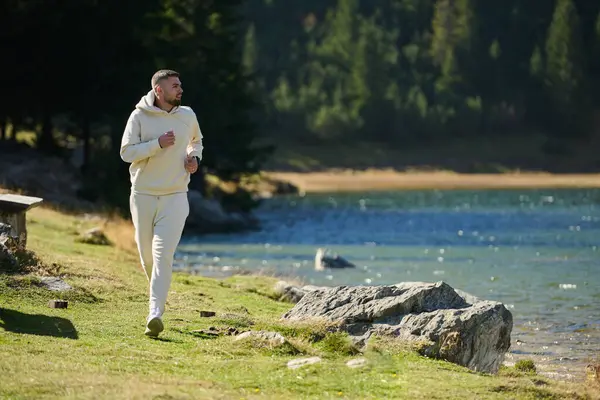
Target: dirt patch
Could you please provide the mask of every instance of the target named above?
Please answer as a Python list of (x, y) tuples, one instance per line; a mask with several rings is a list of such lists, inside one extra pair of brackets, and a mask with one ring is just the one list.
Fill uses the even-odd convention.
[(448, 172), (419, 172), (411, 173), (388, 170), (370, 170), (362, 172), (347, 170), (338, 171), (334, 170), (326, 172), (296, 173), (292, 172), (271, 172), (266, 174), (272, 178), (289, 182), (299, 187), (302, 192), (345, 192), (375, 190), (447, 189), (488, 189), (583, 188), (600, 188), (600, 174), (563, 174), (529, 173), (483, 174), (463, 174)]

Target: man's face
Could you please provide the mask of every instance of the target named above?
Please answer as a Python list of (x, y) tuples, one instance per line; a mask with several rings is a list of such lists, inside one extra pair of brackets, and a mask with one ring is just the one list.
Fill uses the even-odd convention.
[(183, 91), (179, 77), (170, 77), (159, 82), (159, 93), (162, 100), (169, 104), (173, 106), (179, 106), (181, 103), (181, 99)]

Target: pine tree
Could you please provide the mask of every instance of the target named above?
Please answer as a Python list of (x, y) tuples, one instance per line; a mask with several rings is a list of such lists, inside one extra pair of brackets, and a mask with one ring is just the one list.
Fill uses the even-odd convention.
[(544, 63), (541, 50), (539, 46), (535, 46), (535, 47), (530, 59), (530, 73), (533, 78), (540, 79), (543, 75), (544, 67)]
[(395, 67), (398, 63), (399, 53), (395, 45), (397, 38), (397, 30), (386, 30), (381, 23), (377, 23), (382, 20), (377, 13), (369, 18), (360, 18), (357, 44), (352, 69), (351, 92), (353, 100), (351, 104), (353, 115), (360, 119), (365, 135), (370, 135), (374, 140), (391, 139), (395, 135), (394, 122), (397, 113), (394, 112), (394, 101), (398, 100), (388, 91), (394, 82)]
[[(591, 63), (590, 68), (590, 75), (592, 78), (592, 91), (597, 94), (600, 89), (600, 13), (599, 11), (596, 21), (594, 25), (594, 32), (592, 44), (590, 54), (590, 59)], [(600, 106), (600, 96), (593, 96), (596, 102), (596, 107)]]
[(244, 44), (242, 56), (242, 65), (246, 74), (249, 75), (253, 75), (256, 71), (257, 67), (258, 51), (258, 46), (256, 41), (255, 32), (255, 28), (254, 24), (250, 24), (246, 33), (244, 40)]
[(572, 105), (583, 78), (581, 42), (579, 27), (579, 20), (574, 6), (571, 0), (557, 0), (557, 4), (546, 42), (546, 82), (551, 92), (561, 106), (568, 107)]
[(549, 28), (545, 48), (545, 85), (552, 102), (554, 115), (558, 116), (560, 120), (556, 122), (557, 133), (561, 135), (568, 135), (572, 133), (581, 133), (581, 128), (579, 111), (582, 104), (582, 88), (584, 77), (584, 62), (578, 14), (572, 0), (557, 0), (552, 22)]
[(470, 0), (438, 0), (435, 6), (435, 11), (432, 23), (432, 30), (431, 55), (434, 64), (440, 68), (441, 76), (437, 83), (437, 88), (440, 93), (456, 94), (460, 84), (465, 82), (465, 78), (462, 74), (461, 61), (466, 63), (467, 55), (471, 49), (472, 35), (474, 28), (475, 18)]
[(307, 115), (306, 128), (321, 139), (332, 139), (344, 134), (355, 132), (360, 128), (362, 122), (356, 110), (355, 104), (358, 100), (352, 90), (352, 69), (355, 62), (357, 45), (358, 17), (358, 0), (338, 0), (337, 6), (329, 11), (325, 20), (320, 29), (314, 31), (312, 41), (308, 43), (309, 62), (303, 70), (300, 80), (299, 100)]

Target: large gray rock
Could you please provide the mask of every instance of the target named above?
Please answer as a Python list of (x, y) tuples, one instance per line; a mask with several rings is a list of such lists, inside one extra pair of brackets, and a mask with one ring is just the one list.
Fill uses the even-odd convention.
[(288, 320), (299, 320), (321, 318), (338, 323), (340, 328), (347, 331), (357, 345), (364, 346), (368, 338), (374, 334), (394, 337), (404, 341), (419, 342), (419, 351), (424, 355), (449, 361), (479, 372), (496, 373), (501, 365), (510, 346), (510, 336), (512, 329), (512, 314), (501, 303), (483, 300), (454, 289), (444, 282), (431, 283), (409, 282), (388, 286), (360, 286), (352, 287), (342, 286), (322, 289), (306, 292), (299, 302), (281, 318)]
[(279, 296), (279, 301), (286, 301), (294, 303), (298, 303), (305, 294), (305, 291), (298, 287), (290, 284), (284, 281), (279, 281), (274, 285), (274, 290)]
[(279, 296), (279, 301), (287, 301), (293, 303), (298, 303), (307, 292), (327, 288), (311, 285), (307, 285), (300, 287), (289, 283), (285, 281), (278, 281), (274, 286), (274, 290)]

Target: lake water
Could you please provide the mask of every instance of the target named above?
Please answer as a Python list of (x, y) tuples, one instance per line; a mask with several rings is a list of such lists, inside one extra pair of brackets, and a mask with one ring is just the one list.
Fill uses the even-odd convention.
[[(256, 214), (264, 222), (262, 231), (234, 234), (183, 238), (176, 257), (176, 268), (210, 276), (224, 276), (241, 271), (259, 271), (299, 277), (306, 283), (321, 285), (369, 285), (392, 284), (404, 281), (444, 281), (452, 286), (482, 298), (503, 302), (513, 315), (512, 345), (506, 359), (508, 365), (521, 358), (534, 358), (539, 370), (548, 376), (580, 379), (584, 374), (585, 365), (600, 358), (600, 194), (600, 189), (545, 189), (541, 190), (468, 190), (444, 191), (434, 190), (312, 195), (279, 197), (265, 201)], [(317, 247), (327, 247), (357, 265), (357, 269), (314, 271), (314, 258)]]

